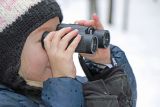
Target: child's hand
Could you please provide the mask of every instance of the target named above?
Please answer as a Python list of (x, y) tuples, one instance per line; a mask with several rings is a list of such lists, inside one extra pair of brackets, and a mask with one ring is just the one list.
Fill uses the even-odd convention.
[[(85, 57), (85, 58), (97, 63), (104, 64), (109, 64), (111, 63), (110, 54), (110, 48), (108, 47), (107, 49), (103, 48), (105, 49), (99, 48), (95, 54), (87, 54), (81, 53), (81, 55)], [(92, 20), (79, 20), (74, 23), (85, 26), (91, 26), (97, 29), (104, 29), (100, 21), (98, 16), (95, 14), (94, 15), (93, 13)]]
[[(70, 77), (75, 78), (76, 76), (76, 69), (73, 60), (73, 53), (74, 53), (77, 46), (82, 36), (78, 35), (78, 30), (73, 30), (73, 32), (71, 28), (63, 28), (63, 29), (49, 33), (47, 37), (44, 39), (44, 43), (47, 54), (48, 55), (53, 77)], [(75, 38), (71, 43), (68, 47), (68, 45), (70, 40), (75, 37)]]

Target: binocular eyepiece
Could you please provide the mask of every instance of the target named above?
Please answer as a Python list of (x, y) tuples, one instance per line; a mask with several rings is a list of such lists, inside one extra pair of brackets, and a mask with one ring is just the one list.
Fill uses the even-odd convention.
[[(96, 52), (97, 50), (97, 48), (107, 48), (109, 46), (110, 42), (110, 35), (108, 30), (98, 30), (93, 27), (89, 27), (83, 26), (76, 24), (60, 24), (58, 25), (56, 30), (59, 30), (66, 27), (71, 27), (73, 29), (78, 29), (79, 31), (80, 36), (81, 34), (81, 39), (75, 51), (75, 52), (82, 53), (87, 53), (92, 54)], [(44, 47), (44, 41), (43, 43), (44, 38), (48, 35), (49, 32), (44, 32), (42, 35), (41, 41), (42, 45), (43, 49)], [(74, 38), (70, 41), (71, 44), (71, 42)]]

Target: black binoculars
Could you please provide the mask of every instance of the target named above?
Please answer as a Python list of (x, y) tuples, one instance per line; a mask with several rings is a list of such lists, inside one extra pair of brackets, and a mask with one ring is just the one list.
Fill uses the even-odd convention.
[[(70, 28), (79, 30), (79, 34), (81, 35), (81, 39), (75, 51), (75, 52), (80, 53), (87, 53), (92, 54), (96, 52), (97, 50), (97, 48), (107, 48), (109, 46), (110, 42), (110, 34), (108, 30), (98, 30), (93, 27), (89, 27), (83, 26), (76, 24), (60, 24), (58, 25), (56, 30), (59, 30), (66, 27), (72, 27)], [(44, 49), (44, 43), (43, 41), (45, 37), (46, 37), (49, 32), (44, 32), (42, 35), (41, 44), (42, 42), (42, 46)], [(70, 41), (71, 44), (71, 42), (74, 38)]]

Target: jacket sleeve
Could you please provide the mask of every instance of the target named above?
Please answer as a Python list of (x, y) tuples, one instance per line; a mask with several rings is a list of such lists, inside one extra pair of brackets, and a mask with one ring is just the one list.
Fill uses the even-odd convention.
[(48, 80), (44, 82), (42, 92), (42, 99), (46, 107), (83, 107), (84, 105), (83, 93), (82, 88), (82, 84), (76, 80), (71, 78), (52, 78), (48, 79)]
[(103, 74), (102, 79), (94, 80), (95, 81), (90, 81), (86, 83), (83, 85), (85, 98), (86, 104), (87, 107), (132, 107), (131, 96), (132, 95), (129, 84), (128, 83), (128, 79), (126, 75), (120, 67), (117, 67), (113, 68), (108, 71), (108, 69), (105, 69), (103, 70), (111, 73), (107, 74)]
[(118, 47), (113, 45), (110, 45), (111, 51), (111, 53), (112, 57), (116, 60), (117, 64), (117, 65), (122, 67), (125, 73), (128, 77), (129, 81), (129, 84), (131, 88), (132, 94), (132, 101), (133, 107), (136, 107), (137, 93), (137, 88), (136, 79), (133, 71), (126, 56), (124, 51)]
[[(129, 81), (129, 86), (131, 89), (131, 94), (132, 92), (131, 99), (132, 101), (131, 102), (133, 107), (137, 106), (136, 105), (137, 91), (136, 84), (136, 80), (134, 74), (130, 65), (124, 52), (125, 51), (122, 51), (119, 47), (112, 45), (110, 45), (111, 50), (111, 54), (112, 58), (114, 58), (117, 64), (117, 66), (121, 66), (121, 67), (124, 71), (124, 73), (127, 77), (128, 83)], [(90, 82), (90, 84), (94, 81), (96, 80), (103, 79), (106, 77), (102, 75), (104, 74), (97, 74), (101, 71), (103, 70), (99, 68), (97, 68), (95, 70), (95, 67), (93, 68), (89, 65), (93, 65), (89, 63), (87, 63), (85, 62), (82, 57), (79, 57), (80, 62), (83, 69), (87, 77)], [(92, 92), (93, 92), (97, 93), (96, 92), (92, 90)], [(92, 69), (94, 69), (94, 70), (90, 70)]]

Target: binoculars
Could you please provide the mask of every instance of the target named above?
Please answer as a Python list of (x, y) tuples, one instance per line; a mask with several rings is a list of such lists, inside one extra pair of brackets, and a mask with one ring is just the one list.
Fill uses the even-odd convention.
[[(97, 50), (97, 48), (107, 48), (109, 46), (110, 42), (110, 34), (108, 30), (98, 30), (93, 27), (89, 27), (83, 26), (76, 24), (59, 24), (56, 29), (57, 30), (59, 30), (66, 27), (71, 27), (73, 29), (78, 29), (79, 31), (80, 36), (81, 34), (81, 39), (75, 51), (75, 52), (80, 53), (85, 53), (92, 54), (96, 52)], [(45, 37), (46, 37), (49, 32), (45, 31), (42, 35), (41, 41), (43, 49), (44, 47), (44, 43), (43, 41)], [(73, 41), (74, 37), (70, 42), (69, 44)]]

